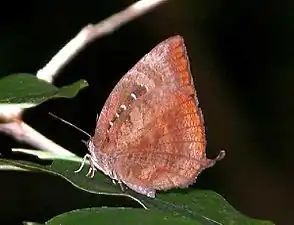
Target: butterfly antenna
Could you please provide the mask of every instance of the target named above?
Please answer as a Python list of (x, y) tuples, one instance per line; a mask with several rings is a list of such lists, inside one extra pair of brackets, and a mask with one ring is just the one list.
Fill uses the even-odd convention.
[(91, 138), (91, 135), (85, 131), (71, 123), (65, 120), (60, 117), (59, 117), (56, 115), (50, 112), (48, 114), (57, 119), (58, 119), (68, 125), (85, 134), (90, 138)]

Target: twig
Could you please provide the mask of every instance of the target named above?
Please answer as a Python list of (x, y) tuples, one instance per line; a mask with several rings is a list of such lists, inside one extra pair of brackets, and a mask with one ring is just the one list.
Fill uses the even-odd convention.
[(163, 3), (168, 0), (142, 0), (135, 3), (124, 10), (118, 13), (113, 15), (97, 24), (93, 25), (89, 25), (85, 27), (69, 42), (58, 52), (46, 66), (38, 71), (37, 76), (39, 78), (47, 81), (52, 82), (55, 77), (62, 68), (81, 50), (89, 43), (98, 38), (108, 34), (112, 32), (117, 29), (124, 24), (149, 11), (159, 5)]
[[(41, 69), (37, 73), (37, 77), (48, 82), (52, 83), (60, 70), (82, 49), (93, 40), (108, 34), (117, 29), (124, 24), (149, 11), (159, 5), (167, 1), (168, 0), (140, 0), (119, 13), (115, 14), (95, 25), (89, 25), (85, 27), (69, 42)], [(73, 153), (56, 144), (44, 136), (22, 121), (20, 120), (23, 109), (15, 105), (11, 108), (16, 108), (7, 115), (7, 109), (2, 115), (1, 112), (5, 109), (0, 106), (0, 121), (0, 132), (3, 132), (13, 137), (19, 141), (25, 142), (37, 148), (45, 150), (58, 155), (73, 156)], [(2, 121), (1, 115), (5, 117), (5, 122)], [(19, 120), (16, 122), (15, 117)]]
[(60, 146), (56, 144), (28, 125), (22, 121), (16, 121), (14, 122), (4, 123), (0, 125), (0, 131), (5, 133), (8, 135), (12, 136), (17, 140), (21, 142), (25, 142), (39, 149), (41, 149), (49, 151), (56, 155), (71, 156), (75, 156), (74, 154)]

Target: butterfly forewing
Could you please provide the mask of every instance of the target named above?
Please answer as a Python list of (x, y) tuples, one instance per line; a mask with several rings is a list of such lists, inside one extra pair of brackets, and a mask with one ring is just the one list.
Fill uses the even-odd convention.
[[(97, 148), (103, 151), (102, 146), (104, 146), (108, 139), (108, 133), (112, 126), (116, 121), (117, 116), (120, 116), (120, 112), (126, 109), (138, 99), (143, 97), (147, 92), (151, 92), (155, 88), (159, 88), (163, 85), (170, 85), (179, 86), (189, 84), (193, 84), (193, 81), (190, 75), (189, 64), (185, 46), (182, 37), (178, 36), (174, 36), (160, 43), (147, 54), (124, 76), (122, 78), (115, 87), (109, 96), (101, 112), (97, 122), (94, 138), (94, 143)], [(132, 94), (135, 94), (136, 99), (133, 98)]]

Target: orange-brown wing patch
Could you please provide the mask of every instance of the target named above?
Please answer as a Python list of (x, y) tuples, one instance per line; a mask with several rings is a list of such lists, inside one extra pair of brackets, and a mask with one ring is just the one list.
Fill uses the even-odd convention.
[[(202, 162), (197, 160), (193, 160), (183, 155), (179, 155), (159, 154), (158, 152), (146, 154), (146, 152), (136, 152), (121, 155), (120, 158), (115, 163), (114, 167), (120, 179), (126, 184), (135, 184), (138, 186), (160, 190), (167, 190), (173, 188), (180, 187), (185, 188), (190, 184), (194, 183), (198, 175), (203, 167)], [(176, 160), (173, 158), (177, 156)]]
[[(188, 57), (182, 36), (174, 36), (160, 43), (147, 54), (120, 80), (111, 93), (104, 106), (100, 114), (96, 127), (94, 137), (94, 143), (97, 148), (103, 151), (104, 146), (109, 142), (108, 138), (110, 134), (108, 132), (111, 126), (117, 122), (117, 115), (122, 114), (122, 108), (128, 108), (133, 104), (135, 104), (138, 99), (145, 98), (145, 94), (153, 91), (154, 89), (159, 88), (163, 85), (183, 86), (188, 85), (193, 85), (193, 80), (191, 76)], [(136, 99), (130, 97), (132, 93), (135, 93)]]
[[(144, 110), (138, 110), (145, 116), (139, 115), (140, 119), (137, 121), (148, 121), (148, 124), (142, 124), (141, 129), (133, 128), (136, 125), (132, 123), (123, 123), (123, 130), (128, 129), (127, 124), (131, 127), (127, 132), (131, 134), (121, 139), (118, 146), (124, 146), (125, 147), (117, 151), (114, 158), (116, 162), (115, 168), (120, 175), (120, 179), (128, 183), (138, 182), (144, 186), (153, 188), (159, 190), (164, 190), (175, 187), (185, 187), (193, 182), (201, 171), (207, 164), (205, 150), (206, 144), (204, 126), (201, 111), (197, 106), (193, 95), (189, 95), (185, 91), (189, 87), (184, 87), (173, 94), (167, 96), (169, 105), (163, 101), (150, 104), (150, 106), (163, 107), (162, 113), (156, 114), (152, 117), (146, 119)], [(141, 132), (140, 135), (131, 132), (133, 131)], [(156, 109), (155, 113), (162, 110)], [(168, 90), (163, 93), (169, 94)], [(139, 107), (139, 101), (136, 106)], [(153, 112), (152, 108), (148, 109)]]

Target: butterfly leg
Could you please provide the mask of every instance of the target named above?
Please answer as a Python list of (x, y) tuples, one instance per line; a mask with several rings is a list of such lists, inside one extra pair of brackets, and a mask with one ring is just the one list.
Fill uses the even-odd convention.
[(79, 173), (81, 171), (85, 164), (86, 160), (90, 160), (91, 156), (90, 154), (86, 154), (83, 159), (81, 165), (78, 170), (74, 171), (75, 173)]
[(124, 191), (124, 189), (123, 185), (121, 181), (118, 177), (115, 171), (112, 171), (112, 180), (113, 184), (117, 185), (116, 184), (118, 183), (119, 184), (122, 191)]
[(118, 184), (119, 184), (122, 191), (124, 192), (125, 190), (125, 186), (124, 188), (123, 184), (121, 180), (118, 180)]
[(94, 170), (91, 166), (87, 174), (85, 175), (88, 177), (93, 178), (95, 174), (96, 169), (94, 167)]
[(92, 160), (91, 155), (89, 159), (90, 163), (90, 167), (88, 173), (85, 175), (88, 177), (93, 178), (95, 174), (96, 169)]
[(86, 154), (84, 157), (80, 167), (78, 170), (74, 171), (75, 173), (79, 173), (81, 171), (85, 164), (86, 160), (89, 160), (90, 164), (90, 167), (88, 173), (85, 175), (88, 176), (91, 178), (93, 178), (96, 170), (92, 161), (91, 155), (90, 154)]

